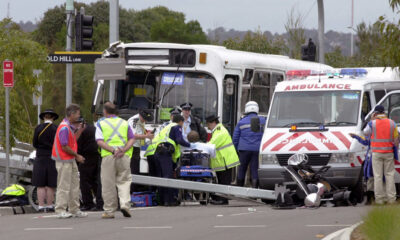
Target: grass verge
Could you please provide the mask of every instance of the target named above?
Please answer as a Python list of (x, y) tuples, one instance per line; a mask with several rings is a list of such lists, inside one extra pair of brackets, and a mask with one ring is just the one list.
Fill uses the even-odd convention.
[(363, 223), (360, 227), (360, 229), (365, 236), (366, 236), (368, 240), (400, 240), (400, 226), (399, 228), (400, 220), (400, 205), (391, 205), (389, 206), (377, 206), (372, 209), (365, 218)]

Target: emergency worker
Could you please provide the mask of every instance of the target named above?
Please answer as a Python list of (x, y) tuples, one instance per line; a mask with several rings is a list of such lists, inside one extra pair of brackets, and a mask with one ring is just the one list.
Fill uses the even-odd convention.
[(103, 112), (105, 118), (99, 121), (96, 125), (96, 137), (97, 143), (101, 148), (102, 163), (101, 166), (102, 192), (103, 200), (104, 202), (102, 218), (114, 218), (114, 213), (118, 207), (118, 198), (119, 196), (120, 209), (124, 217), (131, 217), (130, 210), (130, 187), (131, 183), (130, 162), (133, 149), (132, 147), (135, 141), (134, 134), (127, 121), (124, 120), (116, 116), (117, 112), (116, 106), (110, 102), (104, 103)]
[(202, 142), (206, 142), (207, 140), (207, 133), (203, 126), (202, 127), (201, 121), (200, 119), (192, 115), (191, 114), (191, 108), (193, 107), (192, 103), (188, 102), (180, 105), (180, 106), (182, 110), (182, 116), (184, 117), (183, 132), (183, 136), (185, 140), (185, 141), (189, 141), (187, 137), (191, 130), (192, 131), (196, 131), (199, 135)]
[[(394, 159), (394, 151), (397, 151), (399, 143), (399, 135), (393, 120), (387, 118), (384, 112), (384, 107), (381, 105), (377, 105), (374, 110), (374, 119), (371, 124), (368, 124), (364, 130), (364, 135), (370, 137), (372, 154), (372, 163), (374, 179), (374, 184), (375, 202), (378, 204), (383, 204), (386, 202), (390, 204), (395, 203), (396, 199), (396, 191), (394, 177), (395, 172)], [(383, 175), (385, 178), (385, 185), (383, 182)]]
[[(258, 188), (258, 179), (259, 151), (262, 138), (263, 134), (263, 127), (265, 124), (266, 118), (258, 116), (259, 108), (257, 102), (253, 101), (249, 101), (245, 106), (245, 115), (239, 122), (236, 126), (233, 135), (233, 142), (236, 149), (239, 153), (240, 165), (238, 170), (237, 183), (238, 186), (244, 186), (247, 169), (250, 164), (250, 166), (252, 188)], [(251, 129), (251, 118), (259, 118), (262, 130), (259, 132), (253, 132)]]
[(75, 162), (84, 163), (85, 159), (82, 155), (78, 154), (77, 139), (81, 133), (82, 129), (76, 129), (79, 122), (80, 114), (80, 107), (75, 104), (71, 104), (66, 109), (66, 117), (60, 124), (57, 129), (52, 150), (52, 159), (56, 161), (56, 167), (58, 174), (57, 179), (56, 202), (55, 210), (58, 215), (58, 218), (83, 217), (87, 217), (87, 214), (79, 210), (79, 176), (77, 163)]
[[(39, 114), (40, 119), (44, 121), (35, 128), (33, 140), (33, 145), (36, 150), (36, 157), (33, 163), (32, 180), (32, 185), (37, 187), (37, 196), (39, 204), (39, 211), (41, 212), (54, 211), (54, 205), (53, 205), (55, 193), (55, 189), (57, 185), (57, 172), (54, 161), (51, 158), (52, 149), (55, 135), (58, 127), (52, 122), (58, 119), (58, 114), (49, 109)], [(45, 207), (45, 200), (47, 205)]]
[[(232, 171), (234, 167), (240, 165), (239, 159), (230, 135), (228, 131), (219, 121), (218, 116), (212, 115), (206, 118), (207, 128), (212, 131), (212, 136), (209, 142), (210, 144), (214, 144), (216, 149), (216, 157), (211, 159), (210, 167), (216, 172), (219, 185), (220, 184), (226, 185), (230, 185), (232, 181)], [(217, 196), (213, 196), (212, 204), (225, 205), (229, 203), (228, 199)]]
[[(140, 155), (141, 147), (145, 145), (145, 139), (154, 139), (154, 133), (148, 132), (145, 128), (145, 124), (149, 122), (153, 121), (154, 117), (152, 112), (148, 110), (140, 110), (139, 113), (128, 119), (128, 124), (132, 129), (136, 140), (133, 146), (133, 153), (130, 164), (131, 172), (133, 174), (140, 174), (140, 159), (141, 159)], [(148, 162), (149, 168), (149, 175), (154, 177), (153, 171), (154, 173), (154, 162)], [(130, 193), (134, 192), (134, 188), (139, 186), (135, 186), (132, 182)]]
[[(161, 130), (159, 134), (154, 137), (153, 142), (153, 147), (149, 153), (149, 155), (154, 155), (156, 166), (157, 176), (164, 178), (173, 178), (174, 166), (179, 158), (181, 153), (180, 148), (181, 145), (185, 147), (189, 147), (192, 145), (183, 139), (182, 132), (182, 127), (184, 119), (181, 115), (173, 115), (173, 122), (168, 125)], [(175, 206), (179, 205), (175, 198), (176, 189), (168, 188), (159, 188), (160, 200), (161, 204), (165, 206)]]

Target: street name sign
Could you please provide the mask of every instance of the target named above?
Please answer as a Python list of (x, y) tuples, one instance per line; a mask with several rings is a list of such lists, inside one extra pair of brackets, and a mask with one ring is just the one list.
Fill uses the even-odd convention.
[(54, 52), (54, 54), (49, 54), (47, 57), (47, 61), (51, 63), (57, 63), (61, 64), (74, 63), (74, 64), (79, 63), (83, 64), (86, 63), (94, 63), (97, 58), (101, 58), (102, 52)]

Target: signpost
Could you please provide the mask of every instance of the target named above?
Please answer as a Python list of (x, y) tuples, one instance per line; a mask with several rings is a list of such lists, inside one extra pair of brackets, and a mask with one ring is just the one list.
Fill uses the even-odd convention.
[(67, 64), (72, 63), (76, 64), (77, 63), (82, 63), (80, 64), (87, 63), (94, 63), (97, 58), (101, 58), (102, 52), (56, 52), (53, 54), (49, 54), (47, 58), (48, 62), (53, 63)]
[(5, 88), (5, 118), (6, 126), (6, 186), (10, 185), (9, 184), (10, 170), (10, 160), (9, 156), (10, 152), (9, 139), (9, 93), (10, 87), (14, 87), (14, 75), (13, 68), (14, 70), (13, 61), (6, 60), (4, 61), (3, 62), (3, 85)]
[[(37, 87), (37, 91), (39, 92), (39, 96), (35, 96), (37, 95), (33, 94), (33, 105), (37, 105), (38, 123), (39, 126), (40, 122), (40, 118), (39, 116), (41, 111), (42, 99), (42, 87), (41, 85)], [(41, 69), (34, 69), (33, 72), (37, 79), (39, 78), (39, 74), (43, 73)]]

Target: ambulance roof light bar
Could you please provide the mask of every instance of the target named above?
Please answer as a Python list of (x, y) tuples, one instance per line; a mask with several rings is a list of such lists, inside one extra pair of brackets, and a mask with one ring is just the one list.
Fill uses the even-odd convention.
[(348, 76), (359, 77), (364, 76), (368, 74), (368, 71), (366, 69), (360, 68), (342, 68), (340, 71), (340, 75), (344, 76)]
[(288, 70), (286, 73), (286, 79), (289, 80), (301, 80), (306, 78), (310, 76), (324, 76), (331, 73), (330, 71), (324, 71), (306, 70)]

